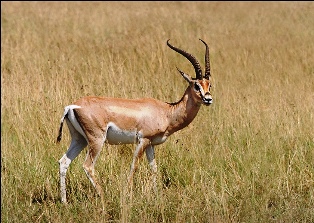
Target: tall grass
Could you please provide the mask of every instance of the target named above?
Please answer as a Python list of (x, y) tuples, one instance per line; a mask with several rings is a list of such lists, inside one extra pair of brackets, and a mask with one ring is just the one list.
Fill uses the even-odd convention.
[[(314, 222), (314, 149), (314, 2), (82, 2), (1, 2), (1, 222)], [(214, 104), (209, 107), (202, 107), (196, 119), (186, 128), (172, 135), (166, 143), (155, 148), (158, 167), (158, 194), (151, 192), (149, 167), (146, 160), (142, 159), (135, 177), (132, 192), (127, 187), (126, 178), (134, 149), (134, 145), (114, 146), (105, 146), (96, 165), (96, 170), (105, 194), (106, 211), (102, 213), (100, 200), (82, 169), (86, 149), (71, 165), (67, 177), (67, 185), (69, 204), (65, 206), (60, 202), (58, 161), (67, 149), (70, 141), (67, 127), (60, 145), (55, 144), (59, 123), (64, 107), (80, 97), (88, 95), (108, 96), (130, 98), (153, 97), (163, 101), (174, 102), (180, 99), (187, 85), (176, 70), (176, 66), (194, 76), (192, 64), (166, 46), (166, 40), (171, 38), (171, 43), (195, 55), (203, 66), (204, 46), (197, 38), (201, 38), (209, 43), (213, 83)]]

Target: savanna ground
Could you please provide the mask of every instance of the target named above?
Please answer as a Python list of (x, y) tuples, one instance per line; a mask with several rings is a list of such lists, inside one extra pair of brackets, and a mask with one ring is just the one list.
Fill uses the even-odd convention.
[[(1, 222), (314, 222), (314, 2), (89, 2), (1, 2)], [(171, 43), (195, 55), (204, 68), (204, 46), (198, 38), (205, 40), (209, 45), (213, 86), (212, 91), (214, 102), (210, 107), (203, 106), (194, 121), (186, 128), (174, 134), (163, 144), (156, 147), (156, 158), (158, 166), (158, 194), (151, 191), (150, 170), (144, 155), (135, 176), (132, 194), (128, 187), (126, 180), (135, 145), (105, 146), (96, 164), (96, 171), (104, 190), (107, 209), (102, 213), (100, 200), (82, 168), (86, 150), (71, 164), (67, 174), (68, 206), (60, 202), (58, 161), (65, 152), (70, 141), (68, 129), (64, 128), (63, 138), (60, 144), (55, 143), (64, 106), (85, 95), (109, 96), (129, 98), (152, 97), (169, 102), (179, 101), (187, 84), (177, 71), (176, 66), (194, 76), (194, 69), (188, 60), (168, 48), (166, 44), (167, 39), (171, 39)]]

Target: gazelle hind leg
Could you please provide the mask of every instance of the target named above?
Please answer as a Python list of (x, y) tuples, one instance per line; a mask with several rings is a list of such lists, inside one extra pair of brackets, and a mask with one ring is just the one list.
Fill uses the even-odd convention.
[(95, 188), (101, 199), (102, 204), (104, 205), (103, 195), (103, 191), (95, 175), (95, 170), (94, 172), (96, 162), (101, 150), (103, 145), (103, 141), (99, 142), (96, 142), (92, 144), (90, 142), (89, 147), (89, 149), (87, 153), (85, 161), (83, 165), (83, 167), (87, 176)]
[(64, 204), (65, 203), (67, 202), (66, 195), (66, 173), (68, 168), (70, 164), (78, 155), (87, 145), (87, 142), (83, 136), (78, 133), (74, 136), (74, 138), (72, 134), (72, 140), (70, 146), (67, 151), (59, 161), (60, 169), (60, 184), (61, 196), (61, 200)]

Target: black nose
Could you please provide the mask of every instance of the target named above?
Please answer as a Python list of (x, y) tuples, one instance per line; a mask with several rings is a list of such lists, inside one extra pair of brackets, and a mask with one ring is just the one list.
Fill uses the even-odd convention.
[(207, 92), (204, 96), (203, 99), (203, 101), (205, 104), (209, 104), (208, 105), (212, 103), (212, 96), (210, 95), (211, 94)]

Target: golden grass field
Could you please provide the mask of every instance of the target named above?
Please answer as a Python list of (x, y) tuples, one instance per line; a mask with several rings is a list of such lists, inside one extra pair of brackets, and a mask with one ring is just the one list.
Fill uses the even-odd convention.
[[(314, 222), (314, 2), (48, 2), (1, 2), (1, 222), (209, 222)], [(203, 106), (194, 121), (186, 128), (174, 134), (163, 144), (155, 148), (158, 167), (158, 194), (151, 192), (150, 169), (144, 155), (135, 174), (133, 190), (129, 190), (126, 179), (135, 145), (105, 146), (96, 164), (96, 173), (104, 190), (106, 205), (105, 211), (101, 211), (101, 201), (81, 167), (85, 158), (86, 148), (72, 163), (67, 173), (68, 206), (60, 202), (58, 161), (69, 147), (70, 139), (68, 128), (64, 127), (63, 138), (60, 144), (55, 143), (64, 107), (79, 98), (88, 95), (130, 98), (150, 97), (169, 102), (179, 101), (188, 83), (177, 73), (176, 66), (194, 77), (194, 69), (187, 59), (168, 48), (165, 42), (170, 38), (172, 44), (197, 56), (203, 68), (205, 47), (198, 38), (205, 40), (209, 44), (213, 86), (212, 91), (214, 102), (210, 107)]]

